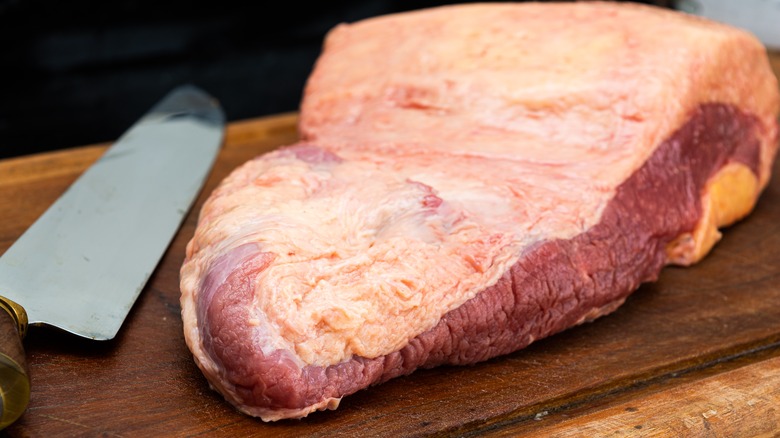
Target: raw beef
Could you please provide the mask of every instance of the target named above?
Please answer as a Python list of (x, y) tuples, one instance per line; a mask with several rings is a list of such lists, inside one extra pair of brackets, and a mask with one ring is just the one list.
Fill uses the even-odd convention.
[(209, 383), (241, 411), (268, 420), (303, 417), (315, 410), (336, 408), (343, 396), (422, 367), (473, 363), (523, 348), (531, 342), (615, 310), (642, 282), (653, 281), (665, 264), (692, 264), (706, 254), (719, 237), (718, 229), (747, 215), (767, 182), (777, 146), (778, 86), (760, 42), (742, 31), (667, 10), (627, 3), (574, 3), (475, 4), (444, 7), (380, 17), (332, 29), (305, 91), (300, 120), (301, 142), (250, 160), (225, 179), (204, 205), (181, 272), (182, 311), (186, 341)]

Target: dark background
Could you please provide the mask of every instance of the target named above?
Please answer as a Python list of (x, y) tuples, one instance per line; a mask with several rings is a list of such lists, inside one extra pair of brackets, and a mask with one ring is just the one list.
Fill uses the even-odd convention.
[(0, 0), (0, 158), (114, 140), (163, 95), (178, 85), (188, 82), (200, 86), (220, 100), (230, 121), (297, 110), (305, 81), (318, 55), (325, 33), (336, 24), (378, 15), (440, 5), (453, 2), (430, 0), (335, 0), (316, 2), (251, 2), (247, 0), (214, 0), (207, 2), (175, 0), (61, 0)]

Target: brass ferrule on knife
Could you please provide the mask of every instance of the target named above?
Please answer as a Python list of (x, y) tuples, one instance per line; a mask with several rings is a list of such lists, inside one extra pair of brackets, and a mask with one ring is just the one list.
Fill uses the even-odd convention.
[(0, 307), (8, 313), (13, 319), (17, 327), (21, 339), (24, 339), (26, 335), (28, 326), (28, 318), (25, 309), (20, 305), (6, 297), (0, 296)]

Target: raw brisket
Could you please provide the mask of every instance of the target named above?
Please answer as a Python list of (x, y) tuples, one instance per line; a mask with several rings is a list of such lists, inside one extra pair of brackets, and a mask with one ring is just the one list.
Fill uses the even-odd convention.
[(225, 179), (204, 205), (181, 272), (182, 310), (186, 340), (197, 363), (213, 387), (240, 410), (268, 421), (305, 416), (314, 410), (335, 408), (343, 396), (425, 366), (473, 363), (521, 349), (536, 340), (613, 311), (643, 282), (653, 281), (665, 264), (693, 264), (707, 253), (720, 237), (718, 229), (748, 215), (767, 181), (777, 147), (778, 87), (760, 42), (742, 31), (667, 10), (633, 4), (585, 2), (575, 3), (472, 4), (437, 8), (376, 18), (332, 29), (306, 88), (300, 118), (301, 142), (250, 160)]

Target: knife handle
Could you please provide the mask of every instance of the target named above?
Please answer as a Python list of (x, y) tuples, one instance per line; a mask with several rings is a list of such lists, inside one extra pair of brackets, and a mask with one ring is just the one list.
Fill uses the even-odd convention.
[(23, 307), (4, 297), (0, 296), (0, 308), (5, 311), (0, 311), (0, 429), (3, 429), (18, 419), (26, 409), (30, 396), (30, 384), (28, 367), (22, 343), (22, 339), (26, 333), (27, 325), (27, 316)]

